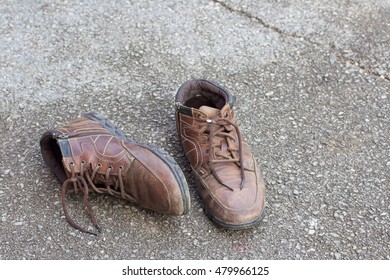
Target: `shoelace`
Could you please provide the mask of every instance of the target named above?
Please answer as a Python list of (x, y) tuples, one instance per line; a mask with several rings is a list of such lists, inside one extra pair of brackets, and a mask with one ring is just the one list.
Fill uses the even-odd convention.
[[(97, 235), (97, 233), (84, 229), (75, 223), (70, 217), (66, 206), (65, 199), (66, 194), (68, 191), (68, 186), (71, 182), (73, 186), (73, 191), (76, 195), (80, 189), (83, 193), (83, 203), (87, 208), (89, 216), (93, 224), (99, 233), (101, 233), (101, 229), (97, 223), (96, 219), (91, 206), (88, 200), (88, 195), (91, 187), (94, 192), (101, 193), (108, 192), (109, 194), (122, 197), (129, 200), (134, 201), (134, 198), (126, 193), (125, 192), (122, 177), (122, 173), (123, 167), (119, 167), (118, 175), (116, 176), (109, 173), (113, 170), (113, 167), (109, 167), (102, 178), (106, 188), (96, 187), (93, 181), (97, 176), (99, 168), (103, 165), (98, 164), (91, 170), (91, 174), (89, 173), (90, 169), (85, 161), (81, 161), (80, 166), (80, 172), (76, 173), (74, 170), (74, 163), (70, 162), (71, 177), (64, 181), (62, 185), (61, 200), (66, 220), (72, 227), (81, 231), (82, 232)], [(114, 188), (113, 190), (109, 184), (110, 180), (114, 182)]]
[[(245, 177), (243, 160), (242, 147), (242, 140), (241, 133), (237, 125), (231, 120), (227, 116), (223, 117), (217, 116), (212, 119), (204, 118), (202, 115), (199, 120), (208, 125), (201, 128), (200, 133), (202, 134), (206, 132), (208, 126), (217, 126), (217, 130), (210, 130), (209, 142), (210, 144), (209, 150), (212, 151), (217, 147), (220, 150), (215, 153), (216, 156), (222, 157), (222, 159), (212, 158), (210, 161), (209, 159), (211, 171), (214, 175), (217, 181), (232, 191), (235, 190), (224, 183), (220, 178), (215, 170), (214, 165), (215, 163), (238, 162), (240, 167), (241, 177), (240, 190), (242, 190), (244, 186), (245, 182)], [(229, 146), (228, 141), (226, 141), (228, 147), (226, 152), (221, 152), (222, 143), (213, 143), (212, 139), (218, 136), (224, 138), (230, 138), (234, 142), (236, 142), (236, 138), (233, 133), (234, 131), (230, 126), (234, 127), (238, 137), (238, 149)], [(232, 152), (238, 152), (238, 158), (236, 158)], [(213, 155), (214, 153), (210, 153)]]

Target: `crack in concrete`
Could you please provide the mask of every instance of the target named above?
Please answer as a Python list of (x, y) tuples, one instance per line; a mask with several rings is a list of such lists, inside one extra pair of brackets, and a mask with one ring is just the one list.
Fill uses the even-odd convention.
[(210, 0), (213, 2), (220, 5), (229, 11), (240, 15), (249, 19), (257, 22), (264, 27), (276, 32), (282, 36), (292, 38), (296, 40), (303, 41), (317, 47), (321, 47), (326, 48), (334, 52), (338, 60), (345, 64), (349, 63), (354, 65), (368, 74), (375, 76), (384, 80), (390, 82), (390, 76), (381, 75), (375, 71), (370, 69), (367, 66), (363, 65), (358, 61), (348, 58), (343, 55), (342, 50), (337, 49), (334, 45), (328, 45), (320, 44), (314, 41), (309, 38), (292, 33), (290, 33), (278, 27), (268, 23), (261, 18), (253, 15), (247, 11), (242, 10), (238, 10), (219, 0)]

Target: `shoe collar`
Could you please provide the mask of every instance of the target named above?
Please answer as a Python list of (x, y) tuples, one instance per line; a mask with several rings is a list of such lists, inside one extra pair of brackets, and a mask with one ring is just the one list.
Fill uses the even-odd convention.
[(189, 103), (197, 97), (206, 100), (209, 104), (218, 109), (222, 109), (228, 103), (231, 109), (235, 102), (235, 97), (223, 87), (216, 83), (208, 80), (200, 79), (196, 79), (187, 81), (180, 87), (176, 95), (175, 102), (177, 110), (181, 113), (191, 116), (193, 115), (193, 110), (191, 109), (198, 106), (191, 106)]

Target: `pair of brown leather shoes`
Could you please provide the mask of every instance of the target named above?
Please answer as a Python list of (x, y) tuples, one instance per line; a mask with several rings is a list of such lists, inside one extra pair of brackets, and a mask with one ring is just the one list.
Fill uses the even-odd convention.
[[(101, 114), (93, 112), (85, 115), (60, 128), (45, 132), (40, 141), (42, 155), (46, 163), (54, 172), (62, 183), (61, 196), (62, 204), (67, 222), (75, 228), (83, 232), (97, 234), (79, 226), (69, 216), (65, 201), (66, 193), (71, 192), (77, 193), (81, 191), (92, 222), (100, 233), (100, 228), (97, 223), (88, 199), (88, 192), (106, 193), (136, 203), (140, 206), (170, 215), (184, 215), (190, 210), (190, 197), (187, 183), (184, 175), (174, 159), (162, 150), (151, 145), (137, 143), (128, 137)], [(198, 189), (205, 211), (214, 222), (229, 229), (240, 229), (250, 227), (260, 222), (264, 216), (265, 192), (264, 183), (258, 166), (242, 136), (232, 109), (235, 98), (221, 86), (206, 80), (189, 80), (181, 86), (176, 96), (177, 129), (183, 149), (190, 163), (196, 179)]]

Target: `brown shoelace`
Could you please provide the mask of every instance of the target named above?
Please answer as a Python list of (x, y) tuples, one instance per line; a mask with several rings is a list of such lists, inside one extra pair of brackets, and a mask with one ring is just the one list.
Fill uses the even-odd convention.
[[(72, 227), (81, 231), (82, 232), (97, 235), (97, 233), (84, 229), (75, 223), (70, 217), (66, 207), (65, 198), (66, 194), (68, 191), (68, 186), (71, 182), (73, 186), (73, 191), (76, 195), (80, 189), (83, 194), (83, 204), (87, 207), (88, 213), (93, 224), (99, 233), (102, 231), (97, 222), (91, 206), (88, 200), (88, 195), (90, 190), (89, 187), (94, 191), (98, 193), (102, 193), (106, 192), (112, 195), (119, 196), (129, 200), (134, 201), (134, 198), (126, 193), (125, 192), (122, 177), (123, 166), (119, 167), (119, 171), (117, 176), (109, 173), (114, 169), (111, 165), (103, 175), (98, 174), (102, 177), (102, 182), (105, 182), (105, 188), (98, 187), (92, 182), (97, 177), (99, 168), (101, 167), (101, 164), (97, 164), (93, 169), (88, 167), (91, 166), (84, 161), (81, 161), (80, 166), (80, 172), (76, 173), (74, 170), (74, 163), (70, 162), (71, 177), (64, 181), (62, 185), (61, 200), (66, 220)], [(109, 184), (110, 180), (114, 182), (113, 189)]]
[[(201, 134), (205, 133), (209, 126), (217, 126), (216, 130), (210, 130), (209, 141), (210, 145), (209, 150), (214, 151), (216, 147), (218, 149), (215, 153), (213, 152), (210, 154), (216, 156), (209, 160), (210, 164), (211, 171), (214, 175), (217, 181), (232, 191), (235, 190), (234, 189), (222, 182), (222, 181), (215, 170), (214, 165), (216, 163), (236, 162), (239, 163), (240, 170), (241, 174), (241, 178), (240, 189), (244, 188), (245, 181), (245, 177), (243, 160), (242, 147), (242, 139), (240, 131), (237, 125), (227, 116), (225, 117), (217, 116), (212, 119), (205, 118), (202, 116), (198, 119), (207, 125), (202, 126), (200, 132)], [(238, 142), (238, 148), (232, 147), (229, 145), (229, 141), (225, 141), (228, 146), (226, 151), (222, 151), (222, 143), (213, 143), (212, 139), (215, 137), (230, 138), (234, 143)], [(238, 141), (233, 133), (235, 128), (238, 137)], [(234, 152), (238, 152), (238, 158), (236, 157)], [(221, 157), (219, 159), (215, 157)]]

